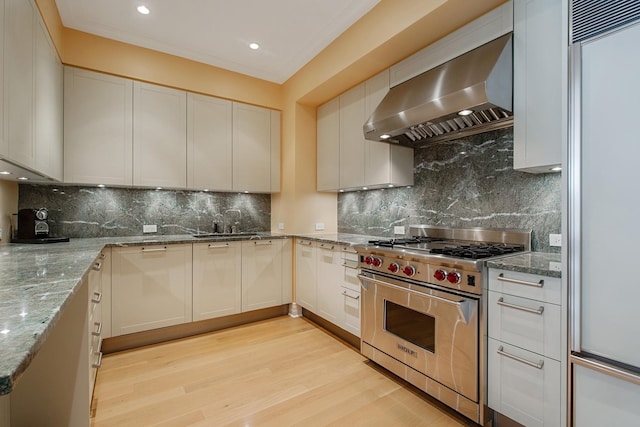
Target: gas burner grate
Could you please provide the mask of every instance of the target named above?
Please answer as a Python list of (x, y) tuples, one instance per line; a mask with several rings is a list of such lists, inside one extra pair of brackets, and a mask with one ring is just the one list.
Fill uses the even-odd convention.
[(400, 246), (414, 244), (428, 243), (440, 241), (443, 239), (438, 238), (422, 236), (417, 236), (417, 237), (397, 239), (377, 240), (370, 240), (368, 243), (376, 246), (387, 247), (391, 248), (396, 245)]
[(524, 247), (521, 245), (493, 244), (464, 244), (454, 246), (432, 249), (431, 253), (436, 254), (440, 254), (454, 257), (474, 259), (479, 259), (514, 253), (523, 251)]

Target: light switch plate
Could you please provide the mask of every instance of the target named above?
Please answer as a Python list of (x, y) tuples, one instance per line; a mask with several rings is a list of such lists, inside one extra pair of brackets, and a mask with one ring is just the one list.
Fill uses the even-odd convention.
[(397, 235), (404, 235), (405, 233), (405, 227), (403, 226), (394, 226), (394, 234)]
[(562, 235), (560, 234), (550, 234), (549, 237), (549, 244), (550, 246), (561, 247), (562, 245)]
[(315, 226), (315, 230), (317, 231), (321, 231), (325, 229), (325, 224), (323, 223), (316, 223)]
[(156, 233), (157, 231), (157, 225), (153, 224), (154, 225), (143, 225), (143, 233)]

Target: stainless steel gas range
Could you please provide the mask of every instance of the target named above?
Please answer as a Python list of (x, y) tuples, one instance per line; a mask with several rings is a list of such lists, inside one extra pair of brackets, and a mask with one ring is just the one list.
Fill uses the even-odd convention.
[(489, 416), (485, 408), (486, 380), (484, 331), (486, 327), (484, 316), (486, 305), (482, 296), (487, 278), (486, 260), (531, 250), (531, 231), (495, 229), (457, 229), (419, 225), (410, 227), (410, 238), (371, 241), (366, 245), (354, 246), (358, 253), (362, 291), (361, 330), (361, 351), (363, 355), (431, 395), (477, 423), (485, 424)]

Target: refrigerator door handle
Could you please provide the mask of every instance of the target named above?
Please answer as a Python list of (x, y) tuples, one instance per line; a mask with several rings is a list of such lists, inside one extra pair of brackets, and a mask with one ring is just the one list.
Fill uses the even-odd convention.
[(636, 373), (608, 364), (599, 361), (594, 359), (575, 354), (570, 354), (570, 363), (577, 365), (614, 377), (618, 379), (632, 383), (636, 385), (640, 385), (640, 375)]

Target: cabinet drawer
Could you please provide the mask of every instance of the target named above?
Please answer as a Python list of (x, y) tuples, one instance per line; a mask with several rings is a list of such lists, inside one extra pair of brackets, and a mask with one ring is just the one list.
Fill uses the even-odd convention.
[(560, 361), (561, 353), (561, 310), (560, 306), (500, 293), (489, 291), (488, 316), (489, 320), (488, 329), (489, 337), (506, 342), (525, 349)]
[(561, 425), (561, 367), (559, 362), (489, 338), (488, 349), (488, 406), (506, 416), (528, 427), (549, 427)]
[(341, 327), (360, 338), (360, 311), (361, 297), (360, 290), (356, 291), (344, 286), (340, 288), (342, 295), (343, 316)]
[(562, 287), (560, 278), (542, 276), (525, 273), (490, 268), (489, 271), (489, 290), (555, 304), (560, 305), (562, 300)]
[(353, 262), (349, 260), (343, 260), (343, 264), (344, 268), (342, 286), (349, 289), (354, 292), (360, 292), (360, 282), (358, 278), (358, 272), (357, 263), (355, 263), (355, 268)]

